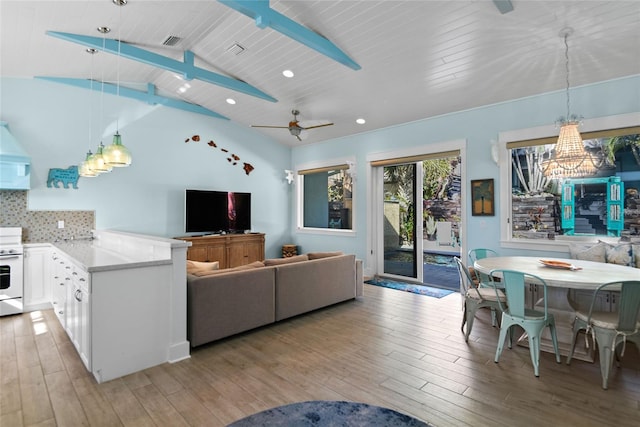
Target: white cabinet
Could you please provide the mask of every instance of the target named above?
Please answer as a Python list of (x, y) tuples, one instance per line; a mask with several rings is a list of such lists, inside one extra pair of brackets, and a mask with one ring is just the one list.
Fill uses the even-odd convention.
[(54, 251), (51, 255), (53, 276), (52, 303), (55, 313), (80, 356), (87, 369), (91, 370), (91, 337), (90, 274), (63, 254)]
[[(598, 293), (593, 311), (614, 312), (618, 310), (618, 304), (620, 293), (616, 291), (606, 291)], [(582, 290), (576, 289), (570, 291), (570, 299), (573, 306), (577, 309), (588, 312), (593, 298), (594, 291), (590, 290)]]
[(84, 270), (79, 267), (74, 265), (72, 268), (72, 278), (71, 285), (67, 294), (67, 323), (66, 328), (69, 336), (87, 369), (91, 370), (91, 332), (90, 302), (89, 285), (90, 275)]
[(525, 307), (530, 309), (534, 309), (536, 305), (544, 295), (541, 286), (539, 289), (538, 285), (532, 284), (526, 284), (525, 295)]
[(54, 251), (51, 257), (52, 262), (51, 267), (52, 276), (51, 289), (51, 302), (54, 312), (65, 329), (66, 327), (66, 312), (67, 290), (71, 283), (71, 270), (70, 263), (61, 255)]
[(51, 270), (52, 266), (50, 245), (41, 245), (43, 246), (34, 245), (24, 246), (24, 311), (30, 311), (46, 309), (51, 308), (52, 276)]

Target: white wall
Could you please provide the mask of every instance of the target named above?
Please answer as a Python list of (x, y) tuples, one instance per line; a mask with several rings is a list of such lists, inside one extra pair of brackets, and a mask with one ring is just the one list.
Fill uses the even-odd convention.
[[(228, 121), (160, 106), (147, 105), (138, 101), (105, 94), (101, 103), (100, 93), (39, 80), (2, 78), (0, 82), (0, 119), (8, 122), (11, 131), (32, 158), (31, 189), (28, 193), (28, 208), (32, 210), (96, 210), (96, 228), (136, 232), (166, 237), (184, 235), (184, 188), (198, 188), (252, 193), (252, 230), (266, 233), (267, 257), (280, 256), (282, 244), (290, 243), (290, 194), (283, 170), (290, 168), (290, 150), (251, 129)], [(81, 162), (89, 148), (94, 152), (101, 138), (105, 145), (110, 145), (117, 118), (123, 143), (132, 151), (133, 165), (95, 178), (79, 178), (78, 190), (46, 188), (47, 175), (50, 168), (64, 168)], [(232, 152), (241, 158), (235, 167), (226, 159)], [(247, 176), (243, 169), (243, 162), (251, 163), (255, 169)], [(202, 141), (185, 143), (185, 139), (197, 134)], [(219, 146), (215, 150), (206, 144), (211, 139)], [(90, 139), (90, 122), (94, 125)], [(230, 153), (223, 153), (220, 148), (228, 149)]]

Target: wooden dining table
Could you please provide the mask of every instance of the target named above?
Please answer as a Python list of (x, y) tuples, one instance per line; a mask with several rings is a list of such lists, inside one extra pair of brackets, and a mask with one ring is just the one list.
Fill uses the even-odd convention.
[[(640, 276), (640, 269), (621, 265), (573, 259), (542, 257), (516, 256), (490, 257), (476, 260), (473, 267), (482, 273), (489, 275), (493, 270), (500, 269), (516, 270), (542, 278), (547, 284), (547, 301), (549, 312), (554, 314), (559, 347), (562, 355), (568, 355), (572, 340), (572, 324), (575, 318), (576, 302), (570, 298), (570, 290), (594, 290), (601, 284), (615, 281), (638, 280)], [(574, 357), (582, 360), (593, 361), (593, 345), (588, 350), (584, 344), (584, 340), (578, 340)], [(553, 347), (547, 330), (541, 338), (541, 350), (553, 353)], [(555, 268), (544, 265), (541, 260), (569, 263), (573, 268)], [(527, 345), (526, 336), (523, 336), (517, 343)], [(535, 301), (536, 308), (543, 309)]]

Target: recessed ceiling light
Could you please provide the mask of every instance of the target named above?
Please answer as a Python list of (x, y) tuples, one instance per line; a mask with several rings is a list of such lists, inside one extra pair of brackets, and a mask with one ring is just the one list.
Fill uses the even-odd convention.
[(358, 118), (357, 120), (356, 118), (356, 123), (359, 124), (365, 124), (366, 122), (367, 121), (363, 118)]
[(227, 103), (231, 105), (235, 105), (236, 103), (236, 101), (235, 100), (231, 98), (227, 98), (226, 101)]
[(94, 54), (98, 53), (98, 50), (94, 48), (88, 48), (87, 47), (86, 52), (90, 54)]
[(112, 30), (108, 27), (104, 26), (99, 26), (101, 27), (97, 27), (97, 31), (103, 34), (106, 34), (110, 32)]
[(294, 77), (294, 75), (293, 71), (289, 70), (284, 70), (282, 73), (285, 77), (290, 78)]

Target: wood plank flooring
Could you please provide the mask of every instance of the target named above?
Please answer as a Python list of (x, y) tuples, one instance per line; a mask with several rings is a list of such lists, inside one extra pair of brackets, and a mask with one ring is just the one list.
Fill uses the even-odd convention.
[(628, 344), (621, 368), (615, 368), (608, 391), (601, 390), (599, 365), (576, 360), (570, 365), (556, 364), (551, 354), (542, 353), (539, 379), (534, 376), (527, 348), (506, 348), (498, 365), (493, 360), (499, 330), (490, 326), (489, 312), (480, 312), (467, 345), (460, 330), (460, 296), (455, 294), (439, 299), (366, 285), (364, 297), (275, 324), (192, 350), (192, 358), (175, 364), (165, 364), (98, 385), (87, 371), (51, 310), (0, 317), (0, 426), (222, 426), (258, 411), (293, 402), (311, 400), (350, 400), (388, 407), (440, 426), (640, 426), (640, 356), (635, 346)]

